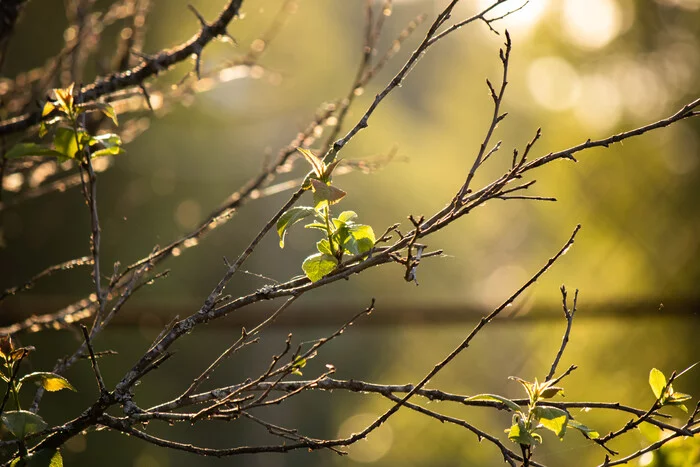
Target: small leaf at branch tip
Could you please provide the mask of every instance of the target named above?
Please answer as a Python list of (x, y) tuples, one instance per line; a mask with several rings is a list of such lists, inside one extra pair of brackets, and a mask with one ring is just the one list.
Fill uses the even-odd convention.
[(667, 382), (665, 375), (659, 370), (654, 368), (650, 371), (649, 380), (649, 384), (657, 400), (662, 399), (663, 391), (666, 386)]

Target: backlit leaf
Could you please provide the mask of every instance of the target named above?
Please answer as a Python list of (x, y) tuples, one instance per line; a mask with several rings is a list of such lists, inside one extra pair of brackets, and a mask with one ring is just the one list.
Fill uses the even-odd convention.
[(589, 438), (596, 439), (600, 437), (599, 433), (583, 424), (573, 419), (569, 419), (567, 423), (568, 427), (576, 429), (580, 431)]
[(541, 441), (541, 437), (535, 438), (532, 433), (527, 430), (525, 425), (522, 420), (518, 420), (518, 422), (512, 425), (509, 430), (506, 430), (509, 439), (514, 442), (525, 445), (534, 445)]
[(117, 115), (114, 109), (110, 104), (104, 103), (99, 102), (94, 104), (103, 114), (112, 120), (114, 124), (118, 126), (118, 122)]
[(520, 406), (511, 400), (501, 396), (492, 394), (480, 394), (465, 399), (465, 401), (497, 401), (502, 403), (508, 407), (511, 410), (515, 412), (520, 412)]
[(42, 110), (42, 118), (47, 116), (56, 109), (55, 105), (50, 101), (47, 101), (44, 106)]
[(354, 239), (357, 244), (357, 254), (365, 253), (373, 248), (376, 240), (374, 232), (370, 226), (361, 224), (348, 224), (349, 235)]
[(9, 159), (25, 157), (26, 156), (43, 156), (62, 157), (63, 154), (47, 147), (34, 143), (19, 143), (12, 147), (4, 156)]
[(319, 180), (311, 179), (310, 181), (314, 194), (314, 208), (319, 210), (329, 205), (332, 205), (340, 201), (347, 194), (344, 191), (333, 186), (327, 184)]
[(561, 409), (553, 407), (547, 407), (537, 406), (534, 410), (534, 414), (541, 426), (555, 433), (560, 439), (564, 437), (566, 430), (569, 417), (567, 412)]
[(3, 424), (16, 438), (21, 439), (29, 435), (40, 432), (48, 426), (46, 422), (38, 415), (28, 411), (20, 410), (18, 411), (7, 411), (2, 416), (2, 420)]
[(285, 212), (277, 221), (277, 231), (280, 238), (280, 247), (284, 248), (284, 240), (286, 235), (287, 229), (304, 218), (315, 215), (315, 211), (312, 207), (301, 206), (299, 207), (294, 207)]
[(306, 275), (312, 282), (316, 282), (334, 270), (338, 263), (337, 259), (334, 257), (323, 253), (319, 253), (310, 256), (305, 259), (302, 265), (302, 268)]
[(67, 379), (54, 373), (48, 372), (34, 372), (21, 377), (18, 383), (22, 384), (26, 382), (35, 381), (41, 385), (46, 390), (52, 392), (58, 391), (64, 389), (68, 389), (73, 391), (77, 391), (75, 389)]
[(328, 240), (327, 239), (323, 239), (318, 242), (317, 243), (317, 248), (320, 253), (323, 253), (331, 256), (334, 254), (333, 253), (330, 248), (330, 244)]
[(662, 399), (663, 391), (667, 383), (667, 381), (663, 373), (659, 370), (653, 367), (650, 372), (649, 379), (649, 383), (652, 390), (657, 400)]
[(344, 211), (342, 212), (341, 212), (337, 219), (339, 221), (343, 223), (345, 223), (357, 217), (357, 214), (353, 211)]
[(543, 398), (547, 399), (555, 397), (557, 394), (562, 393), (563, 396), (563, 387), (551, 386), (544, 389), (540, 392), (540, 396)]

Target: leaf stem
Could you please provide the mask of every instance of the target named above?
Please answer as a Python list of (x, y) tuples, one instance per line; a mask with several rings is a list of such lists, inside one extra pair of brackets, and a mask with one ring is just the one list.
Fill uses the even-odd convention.
[(334, 232), (331, 225), (330, 217), (330, 213), (329, 206), (324, 206), (324, 218), (326, 225), (327, 236), (329, 243), (329, 247), (332, 254), (336, 257), (338, 256), (338, 252), (334, 249), (334, 243), (332, 237)]

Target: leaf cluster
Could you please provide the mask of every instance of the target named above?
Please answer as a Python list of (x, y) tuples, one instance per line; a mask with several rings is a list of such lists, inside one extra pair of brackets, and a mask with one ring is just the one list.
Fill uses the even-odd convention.
[(488, 400), (501, 402), (513, 412), (511, 427), (505, 430), (510, 440), (521, 445), (530, 447), (543, 443), (543, 438), (537, 431), (548, 430), (555, 434), (560, 440), (564, 438), (568, 427), (578, 430), (588, 438), (595, 439), (599, 437), (599, 433), (574, 419), (570, 415), (566, 410), (546, 404), (546, 400), (565, 393), (563, 388), (555, 385), (555, 380), (550, 380), (540, 383), (536, 378), (533, 383), (517, 377), (509, 377), (522, 385), (528, 397), (528, 403), (526, 407), (522, 407), (513, 400), (495, 394), (480, 394), (469, 398), (466, 400)]
[(312, 172), (304, 188), (312, 190), (314, 195), (314, 206), (299, 206), (288, 209), (277, 221), (277, 231), (280, 238), (280, 247), (283, 248), (286, 235), (289, 227), (309, 217), (313, 221), (304, 227), (319, 230), (326, 236), (316, 243), (317, 253), (308, 256), (302, 263), (302, 270), (311, 281), (316, 282), (336, 269), (344, 255), (357, 256), (370, 252), (376, 241), (375, 235), (371, 226), (355, 222), (358, 213), (351, 211), (343, 211), (336, 217), (330, 216), (330, 206), (336, 204), (345, 196), (345, 192), (331, 184), (331, 175), (339, 160), (327, 164), (307, 149), (297, 148), (312, 167)]
[(107, 103), (95, 102), (88, 104), (77, 104), (73, 95), (73, 84), (64, 89), (54, 89), (55, 100), (46, 102), (43, 107), (42, 117), (49, 118), (40, 124), (39, 134), (42, 138), (52, 131), (53, 137), (51, 145), (45, 145), (32, 142), (22, 142), (15, 145), (4, 156), (9, 159), (31, 156), (42, 156), (55, 157), (60, 163), (69, 160), (77, 160), (83, 163), (88, 153), (93, 158), (118, 155), (124, 152), (121, 139), (117, 134), (111, 133), (93, 136), (80, 126), (78, 119), (82, 115), (88, 112), (99, 111), (118, 125), (117, 115), (113, 107)]

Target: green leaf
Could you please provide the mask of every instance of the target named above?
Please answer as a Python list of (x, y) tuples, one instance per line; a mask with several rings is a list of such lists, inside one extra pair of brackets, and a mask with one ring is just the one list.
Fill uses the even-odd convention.
[(520, 378), (515, 376), (510, 376), (509, 379), (519, 382), (525, 389), (528, 396), (529, 401), (534, 403), (535, 391), (536, 393), (535, 388), (536, 384), (531, 383)]
[(540, 392), (540, 396), (543, 398), (547, 399), (555, 397), (559, 393), (563, 394), (564, 389), (562, 387), (550, 386)]
[(118, 126), (118, 122), (117, 115), (114, 109), (110, 104), (99, 102), (93, 104), (106, 116), (111, 119), (116, 126)]
[(93, 158), (108, 156), (113, 156), (125, 153), (125, 150), (119, 147), (113, 147), (111, 148), (106, 148), (91, 152), (91, 158), (95, 159)]
[(122, 145), (122, 141), (119, 135), (111, 133), (106, 133), (108, 134), (103, 134), (90, 138), (89, 143), (91, 145), (101, 144), (103, 147), (108, 148), (117, 147)]
[(319, 180), (313, 179), (310, 180), (314, 194), (314, 209), (319, 210), (327, 206), (335, 204), (345, 197), (346, 193), (342, 190), (333, 186), (327, 184)]
[(45, 156), (62, 157), (64, 155), (54, 150), (35, 143), (18, 143), (9, 150), (4, 156), (8, 159), (19, 158), (27, 156)]
[(338, 263), (336, 258), (327, 254), (319, 253), (310, 256), (305, 259), (302, 265), (302, 268), (306, 275), (312, 282), (316, 282), (334, 270)]
[(50, 392), (58, 391), (64, 389), (68, 389), (73, 391), (77, 391), (66, 378), (51, 372), (34, 372), (29, 374), (28, 374), (19, 379), (19, 383), (20, 385), (26, 382), (35, 381), (41, 385), (46, 390)]
[(553, 407), (546, 407), (538, 406), (534, 408), (534, 414), (542, 427), (551, 431), (557, 435), (561, 439), (564, 437), (566, 430), (569, 417), (567, 412), (561, 409)]
[(63, 467), (62, 457), (59, 450), (54, 449), (43, 449), (31, 454), (24, 459), (18, 458), (12, 461), (11, 466), (15, 467)]
[(336, 168), (341, 161), (342, 160), (338, 159), (333, 162), (329, 163), (325, 168), (324, 173), (322, 178), (325, 180), (330, 180), (330, 177), (335, 168)]
[(667, 381), (663, 373), (659, 370), (653, 367), (650, 372), (649, 379), (649, 383), (652, 390), (657, 400), (660, 400), (662, 397), (664, 388), (666, 387)]
[(316, 243), (319, 252), (322, 253), (326, 254), (333, 257), (333, 253), (330, 248), (330, 244), (328, 240), (327, 239), (323, 239)]
[(80, 141), (81, 147), (79, 150), (76, 138), (76, 134), (73, 129), (62, 127), (56, 129), (54, 137), (54, 144), (55, 150), (65, 157), (75, 159), (79, 151), (84, 145), (90, 141), (90, 136), (84, 131), (80, 130), (78, 133), (78, 137)]
[(669, 405), (677, 407), (683, 411), (683, 412), (688, 413), (688, 409), (684, 404), (675, 402), (667, 402), (666, 405)]
[(291, 373), (299, 376), (303, 376), (303, 374), (300, 369), (305, 367), (307, 362), (306, 358), (297, 357), (294, 362), (292, 366), (293, 369), (292, 369)]
[(305, 228), (322, 230), (323, 232), (327, 232), (327, 227), (324, 223), (320, 223), (316, 222), (314, 223), (308, 224), (303, 227)]
[(294, 207), (285, 212), (277, 221), (277, 231), (280, 238), (280, 247), (284, 248), (284, 240), (287, 229), (296, 223), (309, 216), (315, 215), (315, 210), (310, 207), (301, 206), (299, 207)]
[(692, 399), (692, 396), (687, 394), (674, 392), (675, 393), (672, 393), (668, 399), (667, 403), (670, 404), (678, 404), (686, 401)]
[(511, 410), (515, 412), (519, 412), (521, 410), (519, 405), (511, 400), (501, 396), (492, 394), (480, 394), (465, 399), (465, 401), (491, 401), (491, 400), (500, 402), (507, 406)]
[(28, 411), (18, 410), (20, 411), (11, 411), (5, 412), (2, 416), (2, 421), (5, 427), (18, 439), (22, 439), (29, 435), (40, 432), (45, 429), (48, 425), (40, 416)]
[(355, 238), (351, 236), (346, 234), (342, 242), (342, 244), (344, 251), (352, 255), (356, 255), (360, 254), (359, 246)]
[(339, 221), (343, 223), (346, 223), (351, 220), (357, 217), (357, 214), (353, 211), (345, 211), (341, 212), (337, 219)]
[(583, 433), (587, 437), (592, 439), (596, 439), (600, 437), (599, 433), (583, 424), (573, 419), (569, 419), (567, 423), (568, 427), (576, 429)]
[(365, 253), (373, 248), (376, 240), (374, 232), (370, 226), (361, 224), (347, 223), (350, 237), (353, 238), (357, 245), (357, 252), (353, 254)]
[(508, 434), (508, 438), (512, 441), (520, 444), (527, 445), (534, 445), (541, 441), (541, 437), (537, 436), (537, 438), (533, 436), (533, 434), (528, 431), (523, 421), (519, 420), (511, 426), (509, 430), (505, 430)]

